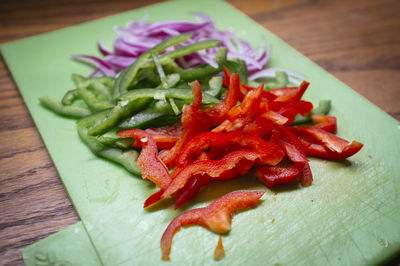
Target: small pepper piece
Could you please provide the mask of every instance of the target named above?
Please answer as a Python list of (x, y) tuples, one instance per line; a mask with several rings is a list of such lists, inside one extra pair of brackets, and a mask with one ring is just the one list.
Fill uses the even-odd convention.
[(151, 135), (145, 131), (138, 129), (130, 129), (128, 130), (120, 131), (117, 135), (124, 138), (128, 137), (135, 138), (137, 143), (141, 145), (142, 149), (138, 158), (137, 163), (141, 170), (143, 180), (150, 180), (158, 186), (162, 190), (166, 189), (171, 181), (168, 170), (163, 162), (158, 158), (157, 153), (157, 147), (156, 143)]
[(184, 129), (179, 139), (172, 148), (167, 150), (163, 150), (160, 154), (160, 158), (169, 168), (173, 165), (182, 148), (188, 140), (198, 132), (197, 126), (198, 122), (198, 111), (201, 105), (202, 99), (202, 93), (200, 84), (197, 80), (189, 84), (192, 88), (193, 98), (192, 103), (188, 106), (184, 106), (182, 110), (182, 116), (181, 120)]
[(162, 260), (169, 260), (173, 237), (176, 232), (179, 231), (182, 226), (186, 226), (197, 225), (205, 227), (215, 233), (224, 234), (230, 231), (232, 219), (234, 212), (250, 208), (256, 204), (265, 192), (266, 191), (235, 191), (218, 198), (209, 205), (207, 207), (194, 209), (184, 212), (173, 219), (164, 232), (160, 243), (162, 254)]
[[(296, 163), (288, 167), (277, 166), (261, 167), (256, 170), (256, 175), (259, 180), (263, 183), (270, 189), (272, 190), (275, 186), (280, 185), (285, 185), (294, 182), (297, 178), (302, 177), (302, 184), (307, 185), (311, 184), (312, 180), (312, 176), (308, 163)], [(307, 172), (303, 174), (304, 170)]]
[(312, 115), (311, 118), (314, 123), (315, 123), (314, 127), (320, 128), (328, 132), (332, 133), (336, 133), (337, 129), (337, 121), (336, 117), (332, 116), (324, 115), (320, 114), (322, 115)]

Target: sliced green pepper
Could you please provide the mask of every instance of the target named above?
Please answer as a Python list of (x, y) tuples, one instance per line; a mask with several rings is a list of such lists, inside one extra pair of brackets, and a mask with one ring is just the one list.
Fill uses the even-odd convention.
[(43, 97), (39, 99), (41, 104), (45, 107), (58, 114), (69, 117), (78, 118), (84, 117), (90, 115), (91, 111), (88, 109), (80, 106), (74, 105), (63, 105), (59, 100), (53, 99), (47, 97)]
[(331, 106), (331, 101), (329, 100), (321, 100), (319, 103), (318, 107), (314, 108), (308, 115), (304, 116), (298, 114), (295, 118), (294, 122), (290, 125), (297, 125), (306, 123), (310, 123), (312, 121), (311, 116), (314, 115), (319, 115), (323, 114), (325, 115), (329, 113)]

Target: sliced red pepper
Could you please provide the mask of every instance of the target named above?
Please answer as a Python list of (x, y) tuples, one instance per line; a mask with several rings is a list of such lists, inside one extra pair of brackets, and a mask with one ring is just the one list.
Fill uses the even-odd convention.
[[(257, 151), (265, 153), (271, 152), (272, 153), (279, 152), (279, 147), (266, 141), (255, 135), (251, 135), (238, 131), (232, 131), (234, 132), (223, 133), (207, 132), (197, 135), (186, 144), (177, 160), (177, 164), (183, 166), (194, 161), (204, 150), (209, 150), (211, 154), (216, 150), (221, 150), (225, 151), (242, 150), (244, 149)], [(269, 164), (274, 164), (275, 162), (270, 161)]]
[(261, 117), (266, 118), (274, 122), (275, 124), (280, 125), (284, 125), (288, 123), (289, 119), (286, 117), (276, 112), (270, 110), (260, 115)]
[(258, 136), (264, 138), (270, 135), (273, 129), (277, 128), (276, 127), (271, 120), (262, 116), (259, 116), (253, 121), (247, 124), (243, 127), (243, 132), (250, 134), (253, 134)]
[(303, 81), (300, 85), (299, 87), (289, 87), (279, 88), (271, 90), (269, 91), (277, 97), (275, 101), (283, 102), (294, 101), (300, 101), (304, 93), (307, 89), (310, 83), (305, 81)]
[(302, 186), (308, 186), (312, 184), (313, 180), (312, 172), (310, 167), (309, 163), (305, 163), (302, 173), (300, 177), (301, 182)]
[(341, 153), (344, 149), (349, 143), (348, 141), (341, 138), (335, 135), (320, 128), (314, 127), (297, 127), (299, 128), (294, 128), (295, 131), (305, 133), (313, 137), (320, 142), (324, 144), (325, 147), (332, 151), (339, 153)]
[(150, 134), (143, 130), (134, 128), (117, 132), (117, 135), (124, 138), (127, 137), (135, 138), (136, 142), (141, 145), (142, 149), (138, 158), (137, 163), (141, 171), (142, 178), (146, 180), (150, 180), (158, 186), (162, 190), (166, 189), (171, 181), (168, 171), (164, 163), (160, 160), (158, 156), (158, 152), (156, 143), (153, 138)]
[(343, 160), (349, 157), (350, 157), (360, 151), (363, 146), (363, 144), (359, 142), (355, 141), (353, 141), (353, 142), (347, 145), (340, 153), (338, 152), (332, 151), (321, 145), (317, 144), (310, 144), (312, 145), (306, 147), (306, 151), (308, 155), (323, 159), (330, 160)]
[(286, 129), (280, 131), (280, 138), (281, 139), (280, 144), (281, 147), (287, 155), (292, 162), (300, 163), (304, 163), (308, 162), (307, 155), (305, 151), (305, 149), (303, 145), (295, 134)]
[(144, 201), (144, 205), (143, 208), (147, 208), (152, 205), (161, 200), (161, 195), (163, 194), (163, 190), (160, 190), (158, 191), (150, 196), (151, 197), (147, 198), (145, 202)]
[(234, 73), (230, 77), (229, 89), (225, 97), (221, 102), (214, 106), (210, 107), (202, 108), (199, 112), (199, 117), (200, 115), (199, 122), (199, 127), (205, 127), (206, 129), (200, 132), (208, 131), (212, 127), (218, 125), (223, 122), (226, 118), (227, 113), (236, 105), (239, 99), (240, 89), (240, 79), (238, 74)]
[(227, 114), (228, 115), (228, 119), (224, 121), (218, 126), (211, 131), (215, 132), (226, 132), (239, 130), (243, 128), (247, 124), (251, 122), (255, 119), (256, 115), (259, 110), (263, 88), (263, 83), (261, 86), (255, 89), (248, 92), (239, 106), (232, 107)]
[(320, 128), (328, 132), (332, 133), (336, 133), (337, 129), (337, 121), (336, 117), (332, 116), (324, 115), (312, 115), (311, 117), (313, 122), (315, 123), (314, 127)]
[[(160, 149), (168, 149), (173, 147), (179, 138), (182, 133), (183, 129), (182, 124), (178, 123), (171, 126), (167, 126), (158, 128), (149, 128), (144, 130), (149, 133), (150, 133), (157, 144), (157, 148)], [(136, 144), (133, 145), (136, 146)]]
[(201, 105), (202, 97), (202, 93), (200, 83), (197, 81), (190, 83), (194, 97), (190, 105), (191, 106), (184, 106), (182, 110), (182, 116), (181, 121), (184, 129), (178, 140), (172, 148), (167, 150), (163, 150), (159, 155), (161, 160), (170, 168), (174, 164), (176, 159), (185, 143), (193, 136), (198, 132), (198, 111)]
[(256, 175), (259, 180), (265, 184), (268, 188), (272, 190), (276, 185), (284, 185), (289, 184), (293, 182), (301, 175), (304, 168), (305, 163), (296, 163), (288, 167), (277, 166), (261, 167), (256, 170)]
[(228, 68), (224, 66), (223, 69), (224, 74), (223, 83), (224, 86), (229, 87), (230, 85), (230, 81), (231, 73)]
[[(257, 163), (258, 164), (263, 165), (267, 164), (274, 165), (281, 161), (284, 155), (280, 149), (276, 149), (275, 151), (269, 151), (266, 153), (256, 151), (242, 150), (232, 152), (226, 155), (221, 160), (204, 160), (195, 162), (188, 165), (177, 174), (163, 194), (161, 198), (165, 198), (176, 193), (179, 189), (183, 188), (191, 176), (202, 175), (208, 176), (212, 180), (223, 180), (237, 177), (238, 175), (231, 176), (233, 175), (229, 171), (236, 168), (239, 163), (244, 160)], [(248, 164), (240, 164), (240, 166), (246, 166), (248, 169)], [(243, 174), (244, 171), (239, 171)], [(226, 171), (229, 175), (225, 174)]]
[(176, 232), (183, 226), (199, 225), (219, 234), (224, 234), (230, 231), (232, 219), (234, 212), (250, 208), (256, 204), (265, 192), (266, 191), (235, 191), (218, 198), (209, 205), (207, 207), (194, 209), (184, 212), (173, 219), (165, 230), (161, 239), (162, 260), (169, 260), (173, 237)]
[(209, 181), (208, 177), (199, 175), (197, 176), (192, 176), (188, 181), (183, 188), (176, 193), (175, 209), (179, 208), (189, 201), (193, 199), (198, 193), (203, 186), (205, 187), (208, 185)]
[(246, 116), (250, 117), (255, 115), (259, 109), (262, 94), (264, 86), (264, 84), (263, 84), (257, 88), (250, 91), (246, 94), (243, 100), (239, 106), (234, 106), (228, 113), (228, 118), (231, 122), (232, 121), (236, 118), (244, 116)]

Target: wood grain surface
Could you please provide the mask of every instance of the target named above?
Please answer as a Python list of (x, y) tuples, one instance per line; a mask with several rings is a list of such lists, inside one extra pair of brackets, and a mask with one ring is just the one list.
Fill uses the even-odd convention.
[[(400, 1), (396, 0), (366, 1), (362, 0), (349, 1), (297, 0), (288, 1), (238, 0), (227, 1), (277, 35), (392, 116), (400, 121)], [(0, 59), (0, 243), (0, 265), (23, 265), (21, 249), (78, 221), (78, 217), (74, 210), (35, 126), (3, 60)], [(85, 0), (33, 1), (1, 0), (0, 5), (0, 43), (11, 41), (62, 28), (158, 2), (155, 0), (127, 1)], [(394, 265), (399, 265), (399, 257), (388, 263)]]

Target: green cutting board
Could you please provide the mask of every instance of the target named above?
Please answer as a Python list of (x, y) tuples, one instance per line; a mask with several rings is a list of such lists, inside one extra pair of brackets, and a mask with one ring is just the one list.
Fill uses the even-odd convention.
[[(268, 190), (257, 208), (236, 215), (233, 220), (232, 231), (223, 238), (226, 256), (222, 261), (215, 261), (212, 256), (219, 236), (199, 227), (186, 228), (175, 234), (170, 261), (175, 265), (211, 265), (215, 264), (244, 265), (360, 265), (381, 263), (400, 251), (400, 128), (399, 123), (268, 31), (223, 1), (173, 1), (139, 9), (61, 30), (2, 45), (1, 49), (4, 57), (36, 124), (69, 195), (78, 213), (101, 264), (108, 265), (167, 265), (161, 259), (159, 243), (162, 234), (169, 222), (183, 210), (175, 211), (169, 203), (151, 211), (145, 211), (142, 207), (144, 200), (156, 190), (154, 186), (137, 176), (133, 176), (117, 165), (94, 156), (80, 140), (75, 127), (75, 121), (60, 117), (41, 107), (37, 99), (42, 96), (61, 98), (65, 92), (74, 87), (70, 77), (71, 73), (90, 74), (91, 68), (70, 60), (69, 55), (88, 54), (97, 55), (96, 42), (100, 39), (110, 46), (116, 35), (112, 29), (114, 25), (124, 26), (128, 22), (147, 14), (149, 21), (169, 19), (193, 19), (193, 12), (207, 13), (220, 29), (232, 28), (241, 38), (258, 47), (264, 37), (273, 50), (270, 66), (281, 67), (303, 73), (312, 84), (304, 97), (316, 104), (320, 99), (331, 99), (333, 104), (331, 113), (338, 118), (338, 135), (349, 140), (357, 140), (365, 144), (360, 153), (343, 162), (334, 162), (312, 159), (311, 166), (314, 176), (314, 184), (308, 188), (294, 187), (274, 193)], [(206, 205), (214, 199), (230, 191), (240, 189), (266, 189), (253, 176), (247, 176), (232, 181), (213, 183), (185, 209)]]

